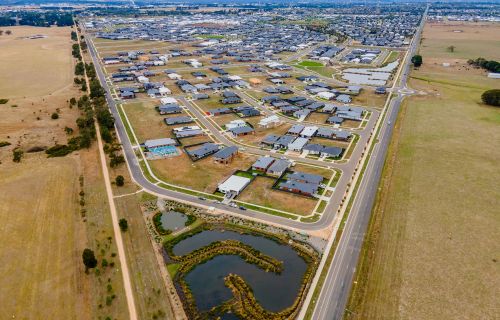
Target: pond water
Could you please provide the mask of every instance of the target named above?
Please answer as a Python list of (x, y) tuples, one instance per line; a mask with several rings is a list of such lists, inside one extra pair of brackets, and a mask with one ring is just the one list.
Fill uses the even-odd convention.
[(163, 229), (173, 231), (184, 228), (186, 220), (188, 219), (186, 215), (178, 212), (172, 211), (169, 212), (163, 213), (161, 217), (161, 222)]
[[(257, 300), (265, 309), (274, 312), (280, 311), (292, 305), (299, 291), (302, 279), (307, 267), (306, 262), (290, 246), (280, 244), (272, 240), (263, 237), (238, 233), (233, 231), (211, 230), (206, 230), (182, 241), (173, 247), (173, 252), (177, 255), (183, 255), (216, 241), (232, 239), (238, 240), (259, 250), (263, 253), (284, 262), (282, 274), (268, 273), (252, 264), (248, 264), (238, 256), (226, 255), (217, 257), (203, 264), (197, 266), (184, 277), (193, 294), (199, 311), (206, 311), (233, 297), (231, 291), (224, 285), (224, 277), (231, 273), (239, 275), (250, 285)], [(234, 315), (226, 314), (223, 319), (233, 319)]]

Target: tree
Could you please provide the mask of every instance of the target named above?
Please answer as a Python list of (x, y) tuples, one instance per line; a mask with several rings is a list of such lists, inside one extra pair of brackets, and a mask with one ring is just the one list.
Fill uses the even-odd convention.
[(122, 232), (126, 232), (128, 229), (128, 221), (125, 219), (123, 218), (119, 220), (119, 226)]
[(453, 53), (456, 47), (452, 45), (448, 47), (447, 46), (447, 50), (452, 53)]
[(69, 102), (71, 106), (77, 105), (76, 104), (77, 102), (75, 97), (72, 97)]
[(86, 268), (86, 272), (88, 272), (88, 269), (91, 269), (96, 267), (97, 265), (97, 261), (94, 253), (91, 249), (85, 248), (82, 255), (83, 262)]
[(7, 30), (6, 32), (5, 30), (6, 35), (11, 35), (12, 33), (12, 31), (11, 30)]
[(0, 36), (4, 34), (2, 33), (5, 31), (1, 30), (0, 31)]
[(414, 55), (411, 59), (411, 61), (414, 65), (416, 67), (420, 67), (422, 65), (423, 61), (422, 56), (420, 55)]
[(55, 120), (59, 118), (59, 114), (55, 112), (53, 114), (52, 112), (51, 119)]
[(115, 182), (117, 186), (123, 186), (124, 184), (124, 177), (122, 175), (118, 175), (115, 179)]
[(500, 106), (500, 89), (491, 89), (493, 90), (488, 90), (483, 93), (481, 97), (482, 100), (485, 104), (493, 106)]

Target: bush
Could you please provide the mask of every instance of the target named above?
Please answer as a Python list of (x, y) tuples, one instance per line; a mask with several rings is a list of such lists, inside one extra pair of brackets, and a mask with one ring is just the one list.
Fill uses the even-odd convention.
[(110, 161), (110, 165), (112, 168), (116, 167), (122, 163), (126, 162), (125, 161), (125, 157), (124, 159), (123, 155), (117, 155), (113, 153), (113, 154), (110, 155), (111, 160)]
[(115, 182), (117, 186), (123, 186), (124, 184), (124, 177), (122, 175), (118, 175), (115, 179)]
[(488, 105), (495, 106), (500, 106), (500, 89), (494, 89), (486, 91), (482, 94), (481, 98), (483, 102), (484, 103)]
[(119, 226), (122, 232), (126, 232), (128, 229), (128, 221), (125, 219), (123, 218), (119, 220)]
[(52, 147), (49, 148), (45, 151), (49, 158), (50, 157), (62, 157), (67, 155), (68, 154), (69, 154), (75, 150), (75, 147), (73, 147), (66, 145), (61, 145), (57, 144)]
[(93, 268), (95, 268), (97, 265), (97, 260), (96, 260), (94, 252), (90, 249), (86, 248), (83, 252), (82, 257), (83, 262), (87, 270)]
[(13, 150), (13, 162), (19, 163), (21, 160), (24, 153), (21, 149), (17, 148)]
[(8, 146), (12, 144), (11, 143), (7, 141), (0, 141), (0, 147)]
[(9, 100), (10, 99), (0, 99), (0, 104), (6, 104)]
[(51, 119), (55, 120), (59, 118), (59, 114), (55, 112), (53, 114), (52, 112)]

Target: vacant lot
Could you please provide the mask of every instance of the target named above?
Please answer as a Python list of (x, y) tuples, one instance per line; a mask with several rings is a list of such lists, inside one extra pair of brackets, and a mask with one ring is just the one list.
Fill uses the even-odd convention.
[[(409, 99), (403, 108), (389, 156), (374, 217), (371, 223), (368, 241), (357, 277), (357, 288), (351, 297), (349, 318), (364, 319), (492, 319), (498, 317), (500, 279), (498, 250), (500, 221), (498, 210), (500, 204), (498, 160), (500, 156), (500, 149), (493, 147), (500, 138), (500, 110), (480, 104), (481, 88), (495, 87), (485, 76), (462, 69), (440, 69), (430, 65), (412, 73), (414, 77), (428, 80), (412, 80), (410, 86), (427, 94)], [(460, 27), (469, 33), (471, 40), (460, 38), (463, 43), (475, 48), (474, 56), (487, 51), (490, 44), (495, 43), (499, 29), (490, 33), (490, 40), (485, 48), (481, 48), (480, 35), (484, 27), (470, 24)], [(434, 58), (428, 50), (430, 26), (424, 31), (423, 56)]]
[(275, 190), (272, 187), (276, 180), (274, 179), (263, 177), (258, 177), (238, 196), (237, 200), (248, 202), (259, 205), (303, 215), (309, 215), (315, 207), (317, 200), (283, 191)]
[[(0, 215), (2, 222), (0, 229), (0, 261), (4, 262), (0, 272), (0, 312), (5, 318), (28, 319), (90, 319), (89, 306), (85, 303), (89, 298), (84, 277), (78, 276), (82, 269), (80, 249), (87, 240), (79, 234), (78, 177), (77, 160), (68, 158), (46, 160), (38, 158), (18, 164), (6, 163), (0, 165)], [(20, 196), (29, 190), (27, 197)]]

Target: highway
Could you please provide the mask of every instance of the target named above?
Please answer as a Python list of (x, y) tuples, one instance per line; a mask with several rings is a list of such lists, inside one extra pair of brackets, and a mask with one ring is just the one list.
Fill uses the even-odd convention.
[[(401, 103), (404, 97), (401, 93), (397, 95), (389, 105), (385, 119), (380, 131), (379, 140), (375, 145), (349, 215), (341, 238), (335, 252), (331, 266), (324, 283), (313, 312), (312, 319), (317, 320), (335, 320), (342, 319), (352, 285), (352, 283), (366, 231), (370, 218), (388, 148)], [(414, 37), (406, 56), (399, 79), (395, 79), (394, 89), (405, 89), (411, 65), (411, 58), (415, 53), (419, 43), (427, 12), (427, 9), (423, 15), (422, 21)], [(397, 87), (398, 83), (402, 86)]]

